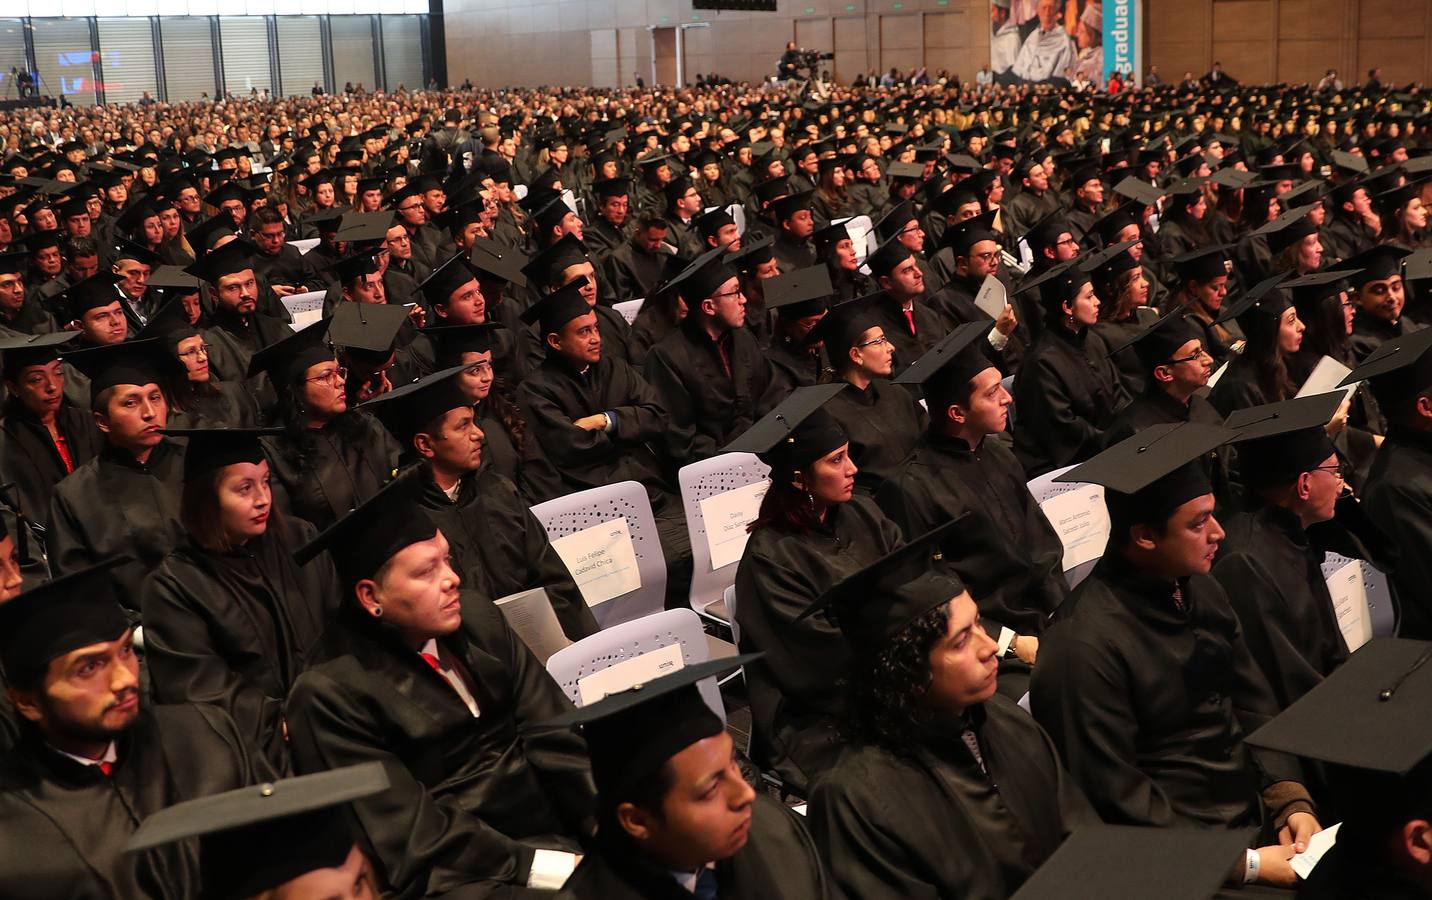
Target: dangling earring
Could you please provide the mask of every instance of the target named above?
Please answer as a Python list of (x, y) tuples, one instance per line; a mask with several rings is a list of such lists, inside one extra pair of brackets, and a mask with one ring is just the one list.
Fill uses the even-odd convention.
[(807, 490), (806, 493), (807, 501), (812, 510), (814, 509), (814, 499), (812, 494)]

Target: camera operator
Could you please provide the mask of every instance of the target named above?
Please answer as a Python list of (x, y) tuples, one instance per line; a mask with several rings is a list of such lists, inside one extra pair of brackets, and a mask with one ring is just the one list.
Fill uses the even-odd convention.
[(786, 48), (778, 63), (778, 75), (783, 80), (788, 80), (800, 77), (798, 73), (804, 66), (804, 54), (798, 49), (795, 40), (787, 43)]

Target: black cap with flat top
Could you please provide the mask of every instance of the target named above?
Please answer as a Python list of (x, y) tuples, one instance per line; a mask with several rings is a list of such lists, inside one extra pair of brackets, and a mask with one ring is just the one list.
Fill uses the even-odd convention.
[(466, 353), (487, 353), (493, 350), (494, 342), (493, 331), (501, 326), (497, 323), (489, 322), (460, 325), (432, 326), (421, 330), (435, 345), (436, 356), (440, 365), (445, 361), (451, 361), (454, 365)]
[(1323, 465), (1329, 457), (1336, 455), (1336, 450), (1325, 429), (1343, 401), (1346, 392), (1337, 391), (1236, 410), (1225, 421), (1225, 427), (1239, 432), (1232, 442), (1238, 444), (1240, 469), (1244, 483), (1251, 487), (1271, 487), (1289, 483), (1305, 472), (1309, 472)]
[(261, 349), (251, 357), (246, 376), (251, 378), (262, 372), (268, 373), (276, 389), (281, 391), (311, 366), (335, 359), (335, 354), (328, 340), (329, 319), (325, 319), (310, 324), (279, 341)]
[(1247, 316), (1261, 316), (1275, 319), (1283, 314), (1291, 305), (1291, 301), (1281, 287), (1288, 280), (1291, 272), (1278, 272), (1264, 279), (1248, 289), (1234, 301), (1225, 304), (1213, 324), (1220, 324)]
[(258, 248), (246, 239), (236, 239), (208, 253), (187, 267), (185, 271), (203, 281), (216, 285), (221, 277), (235, 274), (253, 268), (253, 260)]
[(109, 570), (127, 560), (113, 557), (41, 584), (0, 605), (0, 665), (11, 684), (40, 675), (51, 660), (77, 649), (118, 639), (131, 627), (113, 590), (114, 580)]
[(474, 401), (466, 395), (456, 381), (456, 376), (468, 369), (467, 365), (457, 365), (435, 372), (416, 381), (397, 387), (362, 404), (359, 408), (373, 413), (406, 448), (414, 436), (430, 424), (454, 409), (473, 406)]
[(1073, 832), (1015, 893), (1011, 900), (1182, 900), (1207, 900), (1215, 896), (1241, 861), (1253, 835), (1248, 830), (1138, 827), (1100, 824), (1086, 826)]
[(987, 320), (960, 324), (892, 381), (897, 384), (917, 384), (923, 387), (933, 417), (942, 417), (942, 412), (955, 402), (953, 398), (965, 395), (964, 387), (975, 375), (996, 365), (984, 351), (984, 339), (993, 327), (993, 323)]
[(267, 459), (260, 438), (282, 434), (281, 428), (206, 428), (202, 429), (165, 429), (164, 435), (186, 439), (183, 475), (185, 482), (194, 481), (228, 465), (242, 463), (258, 464)]
[(1354, 287), (1360, 288), (1369, 281), (1387, 280), (1402, 275), (1404, 261), (1412, 255), (1410, 251), (1388, 244), (1380, 244), (1340, 262), (1329, 271), (1338, 272)]
[(521, 320), (528, 324), (538, 323), (541, 336), (558, 332), (571, 320), (593, 313), (593, 308), (581, 293), (588, 277), (584, 276), (543, 296), (521, 313)]
[(212, 900), (234, 900), (262, 895), (313, 871), (342, 866), (359, 837), (346, 804), (379, 794), (391, 787), (382, 763), (370, 762), (323, 772), (257, 784), (176, 804), (147, 816), (125, 846), (126, 853), (140, 851), (191, 838), (199, 838), (199, 863), (203, 896)]
[(1432, 328), (1427, 328), (1383, 342), (1338, 385), (1343, 387), (1353, 383), (1367, 381), (1384, 414), (1395, 416), (1402, 411), (1400, 407), (1425, 391), (1432, 389), (1432, 352)]
[(737, 273), (724, 259), (725, 247), (717, 247), (704, 252), (667, 284), (664, 290), (674, 290), (693, 309), (704, 300), (713, 296), (727, 280), (737, 277)]
[(876, 316), (876, 310), (884, 294), (877, 291), (832, 306), (824, 317), (813, 327), (804, 340), (805, 345), (824, 344), (827, 357), (839, 371), (847, 358), (848, 351), (858, 343), (867, 330), (879, 325)]
[(418, 286), (430, 305), (447, 305), (453, 294), (469, 282), (478, 280), (477, 272), (467, 258), (459, 254), (450, 258), (439, 266), (422, 282)]
[(17, 334), (0, 337), (0, 365), (7, 380), (16, 378), (24, 367), (36, 365), (45, 365), (59, 358), (62, 347), (80, 336), (77, 331), (60, 331), (46, 334)]
[(527, 285), (527, 278), (523, 271), (528, 262), (526, 255), (489, 238), (478, 237), (474, 241), (468, 259), (473, 267), (499, 280), (520, 288)]
[(432, 539), (438, 532), (438, 527), (419, 502), (417, 469), (409, 468), (292, 554), (301, 566), (325, 550), (329, 552), (346, 588), (363, 579), (373, 577), (394, 555), (413, 544)]
[(380, 353), (390, 351), (408, 315), (407, 308), (397, 305), (342, 301), (336, 305), (329, 323), (328, 339), (336, 347)]
[(1133, 348), (1140, 361), (1141, 369), (1148, 374), (1161, 365), (1170, 364), (1180, 349), (1190, 341), (1202, 339), (1202, 331), (1189, 322), (1182, 309), (1173, 309), (1134, 336), (1127, 342), (1112, 349), (1109, 355), (1113, 357), (1124, 349)]
[(71, 319), (78, 320), (88, 311), (108, 306), (121, 300), (122, 296), (118, 287), (119, 276), (109, 271), (101, 271), (65, 289), (60, 296)]
[(91, 401), (106, 389), (122, 385), (142, 386), (161, 383), (165, 375), (176, 363), (164, 350), (160, 341), (150, 338), (94, 347), (64, 354), (64, 359), (90, 378)]
[(819, 264), (777, 276), (762, 282), (767, 308), (778, 310), (785, 319), (798, 319), (825, 311), (827, 302), (834, 292), (828, 268), (823, 264)]
[(844, 381), (830, 384), (800, 387), (795, 390), (773, 409), (725, 447), (721, 451), (754, 453), (772, 468), (774, 477), (786, 477), (839, 448), (850, 440), (836, 419), (822, 408), (827, 402), (849, 386)]

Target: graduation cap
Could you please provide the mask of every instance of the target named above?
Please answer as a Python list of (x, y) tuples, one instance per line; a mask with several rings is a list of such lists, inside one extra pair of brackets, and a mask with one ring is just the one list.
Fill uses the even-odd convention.
[(979, 321), (960, 324), (892, 381), (897, 384), (912, 384), (921, 385), (934, 419), (942, 419), (944, 410), (957, 403), (964, 403), (969, 399), (968, 384), (977, 374), (996, 365), (983, 350), (983, 342), (993, 327), (992, 321)]
[(337, 304), (329, 321), (328, 340), (337, 348), (381, 354), (390, 353), (399, 331), (408, 317), (408, 308), (399, 305), (344, 301)]
[(191, 838), (199, 838), (199, 863), (204, 895), (212, 900), (234, 900), (262, 895), (313, 871), (342, 866), (358, 838), (346, 805), (350, 802), (377, 795), (391, 786), (382, 763), (371, 762), (313, 774), (266, 782), (175, 804), (146, 817), (125, 847), (126, 852), (136, 852)]
[(72, 320), (80, 320), (86, 311), (107, 306), (121, 300), (121, 294), (117, 286), (120, 277), (111, 272), (101, 271), (72, 285), (59, 295)]
[(467, 365), (456, 365), (433, 373), (409, 384), (397, 387), (362, 404), (359, 408), (372, 412), (405, 447), (410, 445), (413, 437), (454, 409), (473, 406), (473, 400), (462, 390), (455, 377), (471, 367)]
[(262, 190), (249, 189), (234, 181), (230, 180), (211, 192), (203, 198), (205, 203), (217, 208), (227, 201), (235, 200), (245, 205), (263, 194)]
[(526, 287), (529, 281), (523, 271), (529, 259), (520, 252), (491, 239), (479, 237), (473, 243), (468, 259), (473, 267), (497, 280), (519, 288)]
[(124, 237), (120, 236), (116, 238), (113, 244), (112, 260), (116, 262), (123, 260), (132, 260), (153, 268), (162, 264), (163, 258), (158, 254)]
[(1098, 234), (1104, 243), (1111, 243), (1126, 228), (1131, 225), (1142, 227), (1144, 204), (1134, 200), (1128, 200), (1094, 222), (1090, 230)]
[(783, 222), (791, 218), (801, 211), (808, 210), (815, 192), (811, 190), (787, 195), (771, 202), (770, 208), (774, 221)]
[(1208, 476), (1199, 462), (1203, 456), (1235, 437), (1237, 433), (1227, 428), (1196, 423), (1153, 425), (1106, 449), (1092, 458), (1055, 478), (1055, 482), (1100, 484), (1106, 488), (1105, 500), (1111, 519), (1119, 530), (1140, 523), (1161, 524), (1183, 504), (1213, 491)]
[(592, 193), (599, 198), (605, 198), (628, 195), (631, 190), (631, 180), (626, 177), (617, 177), (595, 181), (591, 185)]
[(111, 569), (125, 561), (123, 557), (110, 557), (91, 566), (45, 582), (0, 605), (0, 666), (11, 684), (28, 683), (44, 673), (50, 661), (80, 648), (116, 640), (128, 631), (130, 624), (116, 597)]
[(1236, 301), (1225, 305), (1213, 324), (1220, 324), (1247, 316), (1257, 315), (1272, 319), (1279, 317), (1289, 308), (1290, 302), (1287, 296), (1280, 288), (1289, 278), (1289, 272), (1278, 272), (1264, 279), (1245, 291)]
[(458, 325), (442, 325), (420, 329), (433, 342), (435, 349), (435, 355), (439, 365), (452, 365), (460, 363), (465, 353), (488, 353), (494, 349), (493, 331), (501, 326), (494, 322)]
[(1164, 195), (1163, 191), (1152, 185), (1133, 176), (1128, 176), (1116, 184), (1114, 188), (1115, 193), (1139, 202), (1145, 206), (1156, 206)]
[(1017, 293), (1024, 293), (1037, 289), (1040, 305), (1049, 310), (1056, 310), (1066, 304), (1072, 305), (1083, 286), (1091, 281), (1089, 275), (1080, 264), (1080, 260), (1076, 258), (1058, 263), (1039, 275), (1021, 283)]
[(912, 540), (835, 584), (803, 611), (797, 621), (823, 611), (833, 619), (857, 657), (875, 656), (918, 618), (964, 593), (967, 587), (955, 572), (943, 563), (946, 553), (955, 559), (963, 536), (959, 527), (967, 523), (959, 517)]
[(737, 272), (724, 259), (725, 247), (717, 247), (704, 252), (667, 284), (665, 290), (674, 291), (693, 309), (706, 299), (713, 296), (726, 281), (737, 276)]
[(373, 252), (360, 252), (349, 254), (334, 261), (327, 266), (336, 276), (341, 284), (347, 284), (355, 280), (379, 271), (379, 265)]
[(335, 355), (327, 340), (329, 319), (325, 319), (310, 324), (279, 341), (262, 348), (252, 356), (245, 376), (251, 378), (262, 372), (268, 373), (274, 385), (281, 391), (312, 366), (334, 360)]
[(533, 283), (548, 286), (556, 285), (562, 280), (564, 271), (570, 267), (591, 261), (584, 243), (573, 234), (567, 234), (532, 257), (522, 268), (522, 273)]
[(470, 281), (478, 280), (477, 272), (464, 256), (459, 254), (452, 257), (438, 267), (422, 282), (418, 286), (430, 305), (447, 305), (452, 295)]
[(26, 366), (45, 365), (59, 358), (61, 347), (78, 337), (78, 331), (60, 331), (46, 334), (16, 334), (0, 336), (0, 370), (6, 380), (15, 380)]
[(1337, 452), (1325, 429), (1344, 399), (1344, 391), (1335, 391), (1237, 410), (1225, 420), (1224, 426), (1239, 432), (1232, 442), (1239, 444), (1239, 461), (1243, 479), (1252, 488), (1286, 485), (1302, 474), (1317, 468)]
[(1367, 381), (1380, 406), (1393, 418), (1401, 414), (1403, 405), (1432, 387), (1432, 338), (1432, 328), (1427, 328), (1383, 342), (1371, 353), (1337, 387), (1344, 387), (1357, 382)]
[(914, 255), (904, 244), (899, 230), (885, 238), (879, 246), (867, 256), (866, 264), (873, 276), (877, 278), (887, 276), (898, 266)]
[[(949, 225), (941, 237), (941, 246), (950, 247), (956, 257), (968, 256), (976, 244), (987, 241), (998, 241), (998, 237), (993, 230), (993, 220), (997, 210), (992, 209), (961, 222)], [(954, 193), (960, 189), (956, 188), (947, 193)]]
[(924, 179), (925, 165), (918, 163), (896, 162), (889, 163), (885, 174), (893, 181), (915, 181)]
[(1217, 895), (1221, 886), (1242, 859), (1252, 834), (1246, 830), (1141, 827), (1097, 824), (1075, 830), (1015, 893), (1010, 900), (1103, 900), (1114, 897), (1172, 900), (1207, 900)]
[(259, 249), (248, 240), (240, 238), (229, 242), (223, 246), (209, 252), (185, 268), (184, 271), (216, 287), (220, 278), (253, 269), (253, 258)]
[(588, 280), (584, 276), (540, 298), (521, 313), (521, 320), (528, 324), (538, 323), (541, 336), (559, 332), (566, 324), (576, 318), (593, 313), (593, 307), (580, 292)]
[(844, 381), (830, 384), (798, 387), (779, 404), (724, 448), (721, 452), (746, 452), (755, 454), (773, 470), (773, 477), (786, 478), (846, 444), (849, 439), (841, 424), (822, 407), (849, 386)]
[(282, 428), (205, 428), (201, 429), (165, 429), (165, 436), (188, 439), (184, 457), (183, 478), (185, 482), (194, 482), (219, 469), (232, 464), (247, 463), (256, 465), (266, 460), (261, 438), (281, 434)]
[(773, 246), (774, 242), (774, 236), (769, 236), (757, 240), (743, 243), (742, 249), (729, 255), (726, 259), (726, 263), (737, 271), (748, 274), (753, 272), (759, 266), (769, 262), (774, 258)]
[(1228, 251), (1231, 245), (1219, 244), (1190, 250), (1171, 259), (1180, 280), (1184, 282), (1194, 281), (1205, 284), (1219, 277), (1227, 277), (1230, 273)]
[(350, 212), (342, 215), (336, 234), (336, 240), (347, 242), (380, 242), (386, 239), (387, 232), (395, 219), (391, 212), (378, 212), (364, 213)]
[(1427, 280), (1432, 277), (1432, 248), (1424, 248), (1411, 253), (1404, 261), (1403, 276), (1406, 282), (1418, 282)]
[(1126, 349), (1133, 348), (1140, 361), (1142, 372), (1149, 373), (1159, 366), (1170, 364), (1182, 347), (1192, 340), (1202, 341), (1201, 331), (1188, 320), (1181, 309), (1173, 309), (1123, 344), (1113, 349), (1108, 356), (1113, 357)]
[(221, 237), (234, 235), (234, 229), (232, 217), (226, 212), (221, 212), (197, 224), (185, 232), (185, 237), (201, 256), (212, 248)]
[(1102, 279), (1109, 280), (1123, 272), (1139, 268), (1141, 263), (1128, 251), (1141, 241), (1135, 240), (1111, 244), (1099, 250), (1087, 254), (1079, 258), (1079, 266), (1087, 273), (1099, 275)]
[(1343, 150), (1336, 149), (1331, 152), (1332, 165), (1339, 170), (1356, 175), (1369, 173), (1369, 164), (1364, 156), (1353, 154)]
[(1241, 189), (1246, 187), (1256, 180), (1256, 176), (1252, 173), (1229, 166), (1220, 169), (1209, 178), (1210, 182), (1222, 187), (1233, 189)]
[(798, 319), (817, 314), (826, 309), (827, 301), (835, 292), (827, 265), (818, 264), (776, 276), (764, 282), (763, 287), (767, 308), (777, 310), (782, 317), (788, 319)]
[(168, 358), (157, 339), (142, 339), (88, 348), (67, 353), (63, 357), (90, 379), (91, 401), (105, 390), (121, 385), (141, 386), (160, 383), (168, 366)]
[(1256, 229), (1252, 234), (1265, 236), (1270, 250), (1276, 255), (1304, 238), (1317, 233), (1317, 226), (1309, 219), (1310, 205), (1287, 211), (1272, 221)]
[(1331, 271), (1337, 272), (1358, 289), (1369, 282), (1390, 279), (1401, 275), (1404, 260), (1412, 255), (1410, 251), (1388, 244), (1380, 244), (1338, 263)]
[(148, 282), (149, 287), (170, 290), (174, 290), (184, 293), (192, 293), (199, 290), (199, 280), (181, 267), (172, 265), (159, 265), (153, 269)]
[(46, 249), (59, 247), (61, 242), (61, 234), (57, 231), (41, 231), (34, 232), (15, 242), (11, 246), (23, 245), (27, 254), (34, 255)]
[(593, 776), (603, 806), (614, 808), (619, 803), (634, 799), (634, 792), (659, 772), (669, 759), (696, 742), (718, 735), (725, 729), (723, 719), (705, 703), (698, 687), (701, 683), (731, 669), (757, 661), (765, 654), (753, 653), (693, 664), (626, 689), (537, 725), (542, 729), (581, 726), (591, 760)]
[(708, 240), (719, 239), (719, 234), (722, 228), (735, 225), (735, 221), (725, 208), (718, 208), (697, 217), (694, 223), (702, 237)]
[(372, 577), (396, 554), (412, 544), (432, 539), (438, 532), (438, 527), (419, 502), (415, 469), (409, 468), (294, 553), (295, 562), (304, 565), (325, 550), (329, 551), (338, 572), (348, 588), (363, 579)]
[(23, 275), (29, 262), (28, 254), (21, 252), (2, 252), (0, 256), (0, 274), (11, 275)]

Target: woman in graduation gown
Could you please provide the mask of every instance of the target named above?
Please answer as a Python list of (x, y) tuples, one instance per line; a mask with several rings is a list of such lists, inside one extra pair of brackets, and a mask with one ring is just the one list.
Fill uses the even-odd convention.
[(163, 351), (173, 357), (176, 364), (164, 387), (170, 405), (169, 426), (174, 429), (209, 428), (248, 428), (258, 425), (259, 412), (252, 395), (237, 383), (220, 381), (211, 370), (209, 360), (211, 346), (190, 322), (182, 298), (175, 298), (168, 301), (139, 334), (139, 339), (155, 338), (161, 341)]
[(1129, 401), (1103, 340), (1090, 329), (1097, 321), (1100, 301), (1089, 278), (1076, 260), (1051, 269), (1037, 283), (1046, 324), (1015, 377), (1012, 390), (1018, 414), (1014, 451), (1030, 477), (1089, 458), (1102, 447), (1104, 429), (1120, 407)]
[(279, 772), (288, 770), (288, 756), (282, 721), (282, 705), (309, 649), (316, 642), (338, 601), (336, 578), (326, 555), (301, 566), (293, 561), (291, 550), (316, 536), (312, 525), (297, 519), (285, 520), (273, 506), (268, 463), (255, 430), (207, 429), (179, 433), (188, 440), (180, 515), (189, 539), (165, 558), (145, 584), (141, 605), (145, 626), (146, 654), (155, 693), (160, 702), (203, 702), (222, 707)]
[(1305, 328), (1280, 281), (1269, 279), (1259, 284), (1224, 313), (1224, 317), (1235, 317), (1247, 337), (1243, 352), (1232, 359), (1210, 394), (1210, 403), (1226, 418), (1232, 411), (1293, 398), (1297, 390), (1289, 369), (1290, 362), (1301, 347)]
[(882, 556), (901, 542), (900, 530), (865, 496), (854, 494), (856, 468), (850, 457), (848, 437), (833, 416), (820, 407), (832, 395), (853, 389), (842, 383), (798, 390), (726, 449), (759, 452), (772, 468), (772, 482), (753, 525), (736, 577), (736, 614), (742, 650), (767, 652), (765, 657), (746, 668), (752, 711), (752, 759), (779, 774), (791, 790), (805, 797), (810, 785), (834, 763), (840, 748), (834, 728), (842, 696), (836, 685), (847, 651), (834, 626), (824, 615), (801, 618), (814, 601), (841, 577)]
[(765, 353), (774, 371), (773, 389), (781, 398), (800, 387), (806, 387), (818, 384), (829, 371), (824, 349), (817, 343), (808, 342), (806, 338), (826, 313), (827, 307), (824, 297), (781, 303), (782, 298), (768, 297), (768, 305), (776, 311), (773, 339)]
[(867, 276), (859, 272), (859, 263), (851, 237), (844, 221), (817, 230), (812, 236), (818, 264), (824, 264), (829, 273), (834, 292), (831, 303), (839, 303), (872, 293), (877, 289), (873, 281)]
[(857, 468), (856, 489), (871, 497), (885, 480), (892, 476), (917, 443), (927, 424), (926, 412), (915, 402), (911, 392), (890, 382), (895, 350), (869, 312), (874, 296), (835, 306), (812, 332), (809, 340), (821, 341), (836, 368), (837, 382), (850, 385), (830, 399), (825, 409), (840, 423), (849, 438), (851, 456)]
[(328, 319), (306, 327), (289, 338), (256, 354), (250, 369), (268, 371), (279, 395), (278, 411), (285, 430), (269, 441), (271, 472), (286, 491), (293, 513), (320, 528), (326, 527), (373, 494), (394, 475), (400, 453), (397, 444), (380, 423), (369, 414), (349, 409), (345, 394), (345, 374), (327, 341)]
[[(1109, 298), (1107, 305), (1101, 305), (1100, 318), (1091, 328), (1112, 352), (1111, 357), (1125, 391), (1131, 398), (1139, 395), (1145, 387), (1145, 374), (1137, 354), (1128, 345), (1144, 326), (1139, 319), (1138, 310), (1148, 304), (1149, 286), (1139, 261), (1131, 256), (1125, 247), (1114, 253), (1101, 252), (1092, 273), (1099, 296)], [(1116, 245), (1108, 250), (1115, 250), (1123, 245)]]

